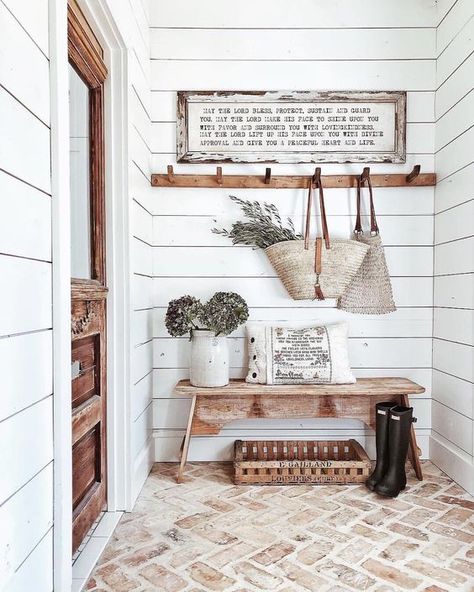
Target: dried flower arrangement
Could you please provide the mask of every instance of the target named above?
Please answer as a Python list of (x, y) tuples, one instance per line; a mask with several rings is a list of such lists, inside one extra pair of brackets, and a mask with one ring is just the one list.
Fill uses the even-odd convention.
[(199, 329), (195, 322), (198, 318), (202, 310), (203, 305), (197, 298), (187, 295), (180, 298), (170, 301), (168, 307), (165, 318), (165, 325), (170, 335), (176, 337), (191, 333), (193, 329)]
[(216, 292), (208, 302), (204, 304), (198, 299), (189, 295), (170, 301), (165, 318), (165, 324), (168, 331), (174, 337), (182, 336), (188, 333), (192, 335), (193, 330), (212, 330), (216, 335), (227, 335), (234, 331), (240, 325), (247, 321), (249, 314), (248, 307), (245, 301), (239, 294), (232, 292)]
[(256, 201), (250, 201), (241, 199), (235, 196), (229, 196), (231, 200), (240, 205), (241, 209), (248, 221), (238, 221), (232, 224), (231, 230), (213, 228), (211, 232), (225, 236), (232, 240), (233, 244), (240, 244), (258, 247), (263, 249), (280, 242), (295, 240), (299, 240), (304, 237), (300, 234), (296, 234), (292, 220), (288, 217), (288, 227), (284, 227), (278, 210), (275, 205), (266, 203), (262, 204)]

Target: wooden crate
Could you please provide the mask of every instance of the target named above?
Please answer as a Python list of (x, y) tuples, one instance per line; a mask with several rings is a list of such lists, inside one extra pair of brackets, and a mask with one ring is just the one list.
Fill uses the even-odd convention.
[(371, 471), (371, 462), (365, 451), (357, 441), (352, 439), (347, 441), (243, 441), (239, 440), (235, 441), (234, 472), (234, 483), (239, 484), (270, 485), (295, 484), (314, 484), (337, 483), (343, 484), (362, 483), (366, 480)]

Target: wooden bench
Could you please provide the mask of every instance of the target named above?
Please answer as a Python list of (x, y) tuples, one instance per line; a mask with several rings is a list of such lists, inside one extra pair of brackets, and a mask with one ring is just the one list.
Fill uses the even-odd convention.
[[(235, 420), (250, 418), (280, 419), (285, 418), (348, 418), (361, 420), (368, 426), (375, 430), (375, 403), (385, 401), (392, 401), (400, 405), (409, 406), (408, 395), (424, 393), (425, 388), (405, 378), (361, 378), (355, 384), (343, 385), (266, 385), (250, 384), (240, 380), (233, 380), (226, 387), (210, 388), (193, 387), (188, 380), (183, 380), (178, 383), (175, 389), (176, 394), (191, 398), (191, 406), (186, 430), (181, 449), (181, 456), (177, 481), (181, 483), (186, 463), (191, 436), (217, 435), (224, 425)], [(409, 456), (418, 479), (422, 480), (422, 473), (414, 427), (412, 426), (410, 439)]]

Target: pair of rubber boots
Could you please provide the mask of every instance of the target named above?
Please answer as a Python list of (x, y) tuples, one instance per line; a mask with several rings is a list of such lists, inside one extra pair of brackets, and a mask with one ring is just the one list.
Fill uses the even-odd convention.
[(384, 402), (376, 404), (376, 467), (366, 482), (367, 488), (385, 497), (396, 497), (406, 486), (406, 477), (405, 466), (410, 438), (411, 426), (416, 420), (413, 416), (413, 408), (397, 405), (392, 402)]

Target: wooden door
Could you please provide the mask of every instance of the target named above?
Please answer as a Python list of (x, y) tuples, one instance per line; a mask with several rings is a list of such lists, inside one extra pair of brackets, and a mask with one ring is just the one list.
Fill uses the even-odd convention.
[(75, 2), (70, 0), (68, 4), (69, 94), (70, 116), (71, 282), (72, 394), (72, 426), (73, 552), (75, 551), (94, 522), (106, 505), (107, 484), (106, 479), (106, 387), (107, 365), (106, 338), (106, 301), (107, 293), (105, 267), (105, 205), (104, 172), (103, 95), (103, 87), (107, 72), (103, 60), (103, 51), (86, 20)]

